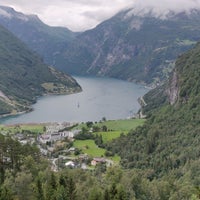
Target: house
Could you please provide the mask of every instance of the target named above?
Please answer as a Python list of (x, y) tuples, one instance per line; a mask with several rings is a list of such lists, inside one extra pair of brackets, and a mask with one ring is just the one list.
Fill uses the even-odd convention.
[(72, 147), (68, 149), (68, 152), (74, 152), (75, 151), (75, 147)]
[(91, 160), (91, 165), (94, 166), (95, 166), (100, 163), (106, 163), (106, 159), (104, 158), (93, 158), (92, 162)]
[(86, 170), (87, 169), (87, 165), (84, 163), (81, 164), (81, 169)]
[(75, 163), (73, 161), (69, 161), (65, 163), (66, 168), (67, 167), (71, 167), (74, 168), (75, 167)]
[(45, 149), (40, 148), (40, 151), (43, 156), (47, 156), (48, 155), (48, 151)]
[(39, 136), (38, 140), (40, 140), (38, 141), (44, 144), (47, 142), (52, 142), (62, 140), (66, 138), (66, 137), (70, 137), (72, 134), (72, 133), (68, 131), (69, 132), (54, 132), (50, 134), (41, 134), (43, 135)]
[(40, 140), (38, 141), (44, 144), (50, 141), (51, 135), (49, 134), (44, 134), (40, 136), (39, 136), (38, 140)]

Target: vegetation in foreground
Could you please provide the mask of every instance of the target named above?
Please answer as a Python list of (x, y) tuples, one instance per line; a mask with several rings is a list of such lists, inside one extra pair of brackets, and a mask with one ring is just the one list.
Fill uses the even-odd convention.
[(192, 171), (185, 167), (186, 172), (178, 182), (174, 173), (168, 174), (162, 178), (150, 179), (151, 171), (142, 169), (126, 169), (126, 170), (116, 166), (107, 168), (105, 165), (98, 165), (93, 170), (71, 169), (67, 168), (59, 172), (54, 172), (48, 167), (49, 165), (47, 161), (41, 157), (37, 148), (29, 145), (22, 145), (18, 142), (13, 140), (9, 137), (0, 136), (1, 163), (0, 168), (1, 172), (0, 183), (0, 199), (3, 200), (56, 200), (81, 200), (108, 200), (106, 199), (115, 200), (144, 199), (152, 199), (157, 200), (161, 199), (165, 200), (172, 199), (172, 200), (185, 199), (198, 200), (199, 190), (195, 188), (188, 182), (189, 178), (194, 178), (199, 171), (195, 171), (198, 169), (199, 163), (197, 162)]
[[(91, 170), (71, 169), (65, 169), (55, 173), (51, 170), (50, 165), (46, 159), (42, 158), (36, 144), (31, 145), (27, 143), (28, 144), (23, 145), (10, 137), (17, 133), (26, 133), (36, 135), (43, 132), (45, 130), (44, 125), (25, 125), (5, 126), (1, 125), (0, 130), (4, 135), (0, 135), (0, 150), (1, 156), (0, 169), (1, 173), (0, 182), (0, 199), (4, 200), (9, 199), (35, 200), (39, 199), (48, 200), (71, 199), (75, 200), (82, 199), (108, 199), (106, 198), (115, 199), (127, 199), (129, 194), (126, 191), (122, 181), (123, 173), (119, 166), (111, 167), (107, 168), (105, 163), (99, 164), (95, 167), (89, 169)], [(86, 153), (92, 157), (98, 157), (105, 156), (106, 148), (99, 148), (96, 143), (95, 138), (97, 133), (90, 133), (92, 126), (96, 125), (91, 122), (87, 122), (85, 127), (77, 137), (82, 137), (82, 140), (75, 139), (74, 146)], [(108, 141), (101, 142), (105, 145), (108, 142), (112, 141), (112, 137), (116, 138), (112, 131), (107, 131), (104, 123), (99, 128), (101, 131), (96, 139), (103, 134), (112, 134)], [(119, 162), (119, 157), (113, 155), (112, 158), (115, 162)], [(89, 140), (83, 138), (89, 135), (95, 137)], [(126, 120), (120, 121), (122, 127)], [(135, 124), (138, 124), (138, 120), (136, 120)], [(130, 121), (133, 124), (134, 120)], [(103, 127), (104, 132), (102, 132)]]

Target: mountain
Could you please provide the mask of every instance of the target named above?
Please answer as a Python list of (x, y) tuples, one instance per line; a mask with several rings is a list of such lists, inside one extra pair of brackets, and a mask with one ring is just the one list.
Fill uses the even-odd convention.
[[(179, 184), (179, 189), (185, 187), (188, 183), (191, 192), (198, 188), (200, 183), (199, 164), (200, 147), (199, 145), (200, 137), (199, 133), (200, 127), (200, 103), (199, 105), (200, 97), (200, 42), (193, 49), (178, 58), (175, 68), (168, 81), (162, 86), (151, 91), (144, 96), (144, 100), (147, 104), (143, 110), (147, 116), (147, 120), (144, 126), (139, 128), (135, 131), (131, 131), (128, 136), (124, 136), (112, 143), (112, 144), (109, 148), (122, 157), (121, 163), (126, 168), (143, 169), (143, 174), (147, 173), (148, 179), (153, 180), (155, 177), (157, 180), (166, 177), (162, 180)], [(181, 197), (172, 199), (186, 199)], [(174, 185), (171, 189), (175, 189)]]
[(81, 33), (74, 33), (66, 28), (56, 27), (50, 27), (46, 25), (35, 15), (27, 15), (17, 12), (13, 9), (8, 7), (0, 6), (0, 23), (28, 45), (33, 50), (41, 55), (46, 63), (54, 66), (60, 70), (73, 74), (82, 75), (91, 75), (108, 76), (142, 83), (155, 85), (159, 84), (168, 77), (169, 72), (173, 69), (175, 60), (180, 54), (193, 47), (200, 38), (198, 33), (200, 29), (200, 11), (196, 10), (192, 10), (189, 12), (184, 12), (176, 13), (172, 11), (159, 15), (150, 10), (138, 10), (130, 9), (119, 13), (115, 16), (99, 25), (95, 28)]
[(31, 49), (35, 51), (43, 57), (45, 62), (50, 65), (54, 65), (54, 56), (58, 54), (60, 50), (64, 47), (67, 42), (71, 40), (75, 37), (75, 33), (66, 28), (60, 27), (51, 27), (45, 24), (35, 15), (26, 15), (22, 13), (16, 11), (12, 8), (3, 6), (0, 6), (0, 24), (4, 26), (30, 47)]
[(50, 67), (43, 63), (40, 57), (28, 49), (28, 47), (18, 39), (4, 27), (0, 26), (0, 115), (5, 114), (13, 113), (29, 109), (29, 105), (36, 101), (36, 97), (46, 94), (61, 94), (77, 92), (81, 90), (80, 86), (77, 83), (73, 78)]
[(158, 83), (167, 77), (169, 72), (173, 69), (175, 60), (177, 56), (189, 49), (200, 39), (199, 30), (200, 32), (200, 12), (196, 10), (193, 10), (189, 13), (184, 12), (180, 13), (169, 12), (165, 18), (152, 15), (151, 12), (144, 15), (130, 12), (133, 10), (127, 10), (120, 13), (108, 20), (102, 23), (92, 30), (86, 31), (80, 34), (70, 43), (62, 54), (58, 55), (57, 60), (61, 61), (56, 66), (73, 74), (89, 74), (114, 77), (131, 81), (144, 82), (148, 84), (153, 83)]

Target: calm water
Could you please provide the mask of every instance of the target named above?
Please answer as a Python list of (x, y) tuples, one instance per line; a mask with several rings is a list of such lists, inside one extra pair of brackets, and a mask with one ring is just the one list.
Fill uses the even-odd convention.
[(137, 112), (140, 107), (137, 101), (138, 97), (144, 95), (148, 90), (143, 87), (143, 86), (128, 82), (120, 80), (109, 78), (83, 77), (75, 77), (79, 84), (82, 86), (83, 92), (77, 94), (67, 95), (51, 96), (47, 96), (39, 98), (37, 103), (33, 107), (34, 111), (21, 115), (4, 119), (1, 119), (1, 123), (7, 124), (24, 123), (49, 122), (60, 122), (67, 121), (71, 122), (94, 121), (98, 121), (105, 117), (108, 119), (122, 119), (130, 117)]

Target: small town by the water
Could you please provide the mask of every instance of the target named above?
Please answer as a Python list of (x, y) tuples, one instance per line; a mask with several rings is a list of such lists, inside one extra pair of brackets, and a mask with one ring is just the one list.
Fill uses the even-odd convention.
[[(60, 123), (56, 122), (52, 123), (36, 123), (24, 124), (4, 125), (0, 126), (1, 132), (4, 136), (9, 135), (14, 139), (18, 141), (23, 145), (30, 144), (35, 145), (39, 148), (41, 155), (49, 160), (51, 164), (51, 171), (58, 171), (64, 168), (80, 168), (85, 170), (89, 169), (90, 170), (95, 168), (98, 164), (102, 164), (108, 167), (113, 165), (116, 163), (113, 159), (112, 155), (106, 156), (106, 153), (101, 155), (93, 156), (89, 155), (83, 151), (79, 148), (73, 145), (73, 143), (77, 135), (87, 135), (83, 138), (83, 145), (85, 140), (86, 139), (90, 139), (91, 136), (98, 137), (94, 135), (94, 134), (103, 131), (108, 133), (106, 134), (112, 134), (112, 130), (108, 130), (108, 129), (104, 124), (101, 128), (97, 126), (92, 122), (80, 123), (64, 122)], [(81, 148), (86, 149), (91, 148), (86, 144)], [(40, 127), (38, 131), (35, 132), (31, 130), (35, 128)], [(101, 149), (96, 142), (96, 149)], [(103, 118), (99, 123), (101, 123), (107, 119)], [(99, 137), (101, 141), (99, 142), (103, 144), (102, 137)], [(26, 127), (32, 127), (28, 130)], [(81, 140), (79, 136), (76, 138)]]

